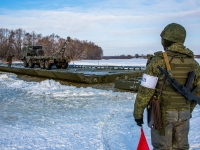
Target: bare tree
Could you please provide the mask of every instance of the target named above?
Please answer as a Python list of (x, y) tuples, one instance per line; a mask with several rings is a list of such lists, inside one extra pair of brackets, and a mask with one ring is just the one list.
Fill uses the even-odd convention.
[(22, 30), (22, 29), (19, 29), (15, 30), (15, 43), (14, 43), (16, 54), (18, 56), (16, 56), (19, 60), (21, 57), (21, 50), (22, 46), (23, 36), (25, 32), (25, 31)]
[(7, 54), (8, 45), (9, 41), (8, 39), (10, 32), (8, 29), (2, 28), (0, 30), (0, 54), (1, 60), (3, 57), (4, 59)]
[[(54, 34), (54, 33), (49, 36), (47, 36), (43, 37), (42, 34), (36, 34), (36, 32), (32, 31), (33, 32), (29, 33), (22, 29), (10, 30), (1, 27), (0, 32), (0, 59), (5, 58), (8, 53), (10, 53), (14, 54), (17, 59), (20, 59), (22, 55), (22, 47), (28, 45), (39, 45), (43, 46), (43, 48), (45, 55), (56, 55), (62, 47), (65, 41), (65, 39), (64, 39), (59, 36)], [(77, 39), (72, 39), (69, 43), (66, 48), (65, 55), (69, 55), (73, 57), (75, 59), (101, 59), (103, 55), (103, 51), (102, 48), (96, 45), (92, 42), (88, 42), (87, 40), (81, 41)]]
[(25, 33), (24, 36), (23, 45), (32, 45), (32, 34), (28, 33)]

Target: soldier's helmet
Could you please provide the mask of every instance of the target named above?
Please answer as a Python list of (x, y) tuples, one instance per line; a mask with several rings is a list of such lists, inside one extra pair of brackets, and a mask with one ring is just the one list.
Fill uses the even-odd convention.
[(181, 25), (176, 23), (172, 23), (168, 25), (167, 25), (161, 33), (160, 35), (163, 39), (177, 43), (184, 43), (186, 36), (186, 32), (185, 28)]

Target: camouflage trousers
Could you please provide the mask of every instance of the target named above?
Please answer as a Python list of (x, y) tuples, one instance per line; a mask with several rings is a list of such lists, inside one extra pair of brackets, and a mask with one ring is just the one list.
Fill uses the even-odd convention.
[(165, 132), (165, 136), (163, 136), (159, 135), (158, 131), (153, 129), (151, 129), (151, 139), (152, 145), (154, 148), (154, 150), (188, 150), (189, 148), (188, 138), (189, 128), (190, 111), (188, 110), (184, 110), (186, 111), (167, 111), (166, 114), (166, 121)]

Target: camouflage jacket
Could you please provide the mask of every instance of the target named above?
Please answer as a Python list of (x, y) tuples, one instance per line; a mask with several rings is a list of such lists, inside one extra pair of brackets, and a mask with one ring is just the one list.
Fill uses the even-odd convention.
[[(135, 119), (138, 119), (143, 118), (143, 114), (144, 110), (148, 104), (151, 98), (154, 94), (155, 93), (155, 89), (151, 89), (141, 86), (140, 86), (137, 94), (134, 106), (134, 110), (133, 115)], [(161, 77), (159, 76), (160, 72), (157, 68), (158, 65), (164, 69), (166, 69), (166, 67), (164, 59), (161, 51), (159, 52), (154, 53), (155, 56), (151, 59), (144, 73), (149, 75), (152, 76), (158, 77), (158, 80), (162, 80), (160, 79), (164, 77)], [(193, 52), (181, 44), (179, 43), (175, 43), (171, 45), (171, 46), (167, 48), (166, 52), (172, 52), (178, 54), (183, 54), (188, 56), (194, 58)], [(195, 61), (194, 69), (196, 77), (195, 78), (194, 85), (200, 85), (200, 69), (199, 64)], [(190, 107), (191, 113), (192, 111), (196, 105), (196, 102), (192, 102)], [(200, 89), (198, 89), (196, 93), (198, 95), (200, 95)], [(162, 109), (167, 108), (165, 107), (161, 107)], [(167, 111), (165, 110), (160, 110), (163, 111)], [(162, 103), (161, 104), (162, 106)]]
[(12, 59), (14, 56), (15, 55), (10, 56), (12, 55), (8, 55), (6, 59), (7, 63), (8, 62), (12, 61)]

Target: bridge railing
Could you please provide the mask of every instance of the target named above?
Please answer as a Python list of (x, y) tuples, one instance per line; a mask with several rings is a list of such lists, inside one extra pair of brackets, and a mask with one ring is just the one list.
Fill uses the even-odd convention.
[(72, 68), (86, 68), (101, 69), (105, 69), (120, 70), (144, 70), (147, 68), (144, 66), (106, 66), (92, 65), (70, 65), (67, 67)]

